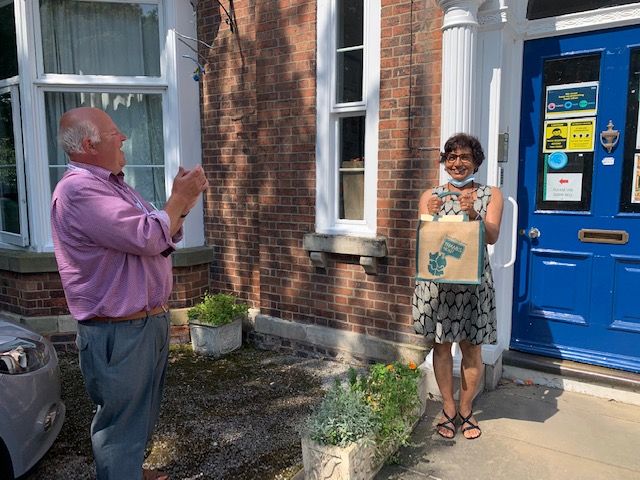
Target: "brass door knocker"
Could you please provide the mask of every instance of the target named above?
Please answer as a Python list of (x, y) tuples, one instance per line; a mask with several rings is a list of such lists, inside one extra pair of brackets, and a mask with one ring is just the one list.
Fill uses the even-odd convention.
[(606, 149), (609, 154), (612, 150), (617, 144), (619, 139), (620, 134), (618, 130), (613, 130), (614, 125), (610, 119), (607, 126), (607, 130), (600, 132), (600, 139), (602, 146)]

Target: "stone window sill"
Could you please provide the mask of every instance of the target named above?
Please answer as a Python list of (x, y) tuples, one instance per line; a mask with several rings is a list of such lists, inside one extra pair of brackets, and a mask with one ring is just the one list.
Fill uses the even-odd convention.
[(378, 237), (374, 238), (364, 237), (357, 237), (342, 235), (334, 235), (313, 233), (305, 234), (303, 243), (304, 249), (308, 251), (312, 263), (315, 267), (322, 268), (326, 268), (327, 264), (327, 254), (348, 255), (360, 257), (359, 263), (364, 269), (367, 274), (373, 275), (377, 274), (377, 259), (387, 256), (387, 242), (385, 237)]

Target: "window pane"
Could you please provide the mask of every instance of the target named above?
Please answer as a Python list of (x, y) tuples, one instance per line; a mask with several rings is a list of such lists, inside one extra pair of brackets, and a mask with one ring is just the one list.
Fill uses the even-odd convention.
[[(569, 121), (570, 114), (564, 114), (553, 120), (545, 119), (542, 115), (540, 129), (540, 148), (539, 153), (536, 209), (541, 210), (566, 211), (589, 211), (591, 207), (591, 195), (593, 176), (593, 151), (577, 152), (566, 149)], [(594, 88), (599, 80), (600, 66), (600, 53), (590, 55), (581, 55), (546, 60), (543, 69), (542, 113), (548, 110), (547, 100), (559, 95), (565, 87), (569, 90)], [(560, 180), (568, 179), (576, 185), (565, 200), (557, 185)], [(549, 101), (557, 111), (557, 105), (564, 105)], [(557, 130), (560, 135), (556, 135)]]
[(640, 131), (639, 127), (640, 113), (640, 49), (634, 49), (631, 55), (627, 102), (627, 117), (624, 134), (625, 141), (624, 148), (624, 158), (620, 205), (620, 211), (640, 213)]
[(342, 103), (358, 101), (362, 101), (363, 75), (363, 49), (344, 52), (338, 52), (337, 56), (337, 103)]
[(0, 44), (1, 48), (0, 57), (0, 79), (9, 78), (18, 75), (18, 70), (14, 11), (14, 6), (12, 2), (7, 5), (0, 7)]
[(15, 145), (13, 129), (12, 112), (11, 94), (7, 92), (0, 95), (0, 230), (17, 234), (20, 234), (19, 208)]
[(530, 0), (528, 4), (527, 13), (527, 19), (531, 20), (578, 12), (581, 12), (595, 9), (628, 4), (637, 2), (639, 0), (564, 0), (560, 1), (556, 0)]
[(338, 48), (358, 46), (363, 45), (363, 15), (364, 11), (363, 4), (363, 0), (339, 0), (338, 5), (338, 29), (337, 44)]
[(340, 219), (360, 220), (364, 219), (364, 168), (365, 164), (364, 151), (365, 129), (365, 116), (339, 118), (340, 145), (339, 149), (340, 155)]
[(45, 101), (47, 124), (47, 133), (50, 179), (52, 191), (64, 171), (61, 167), (67, 164), (66, 156), (57, 143), (57, 132), (59, 120), (63, 112), (80, 106), (100, 108), (108, 113), (118, 127), (128, 138), (123, 147), (127, 163), (124, 172), (128, 183), (140, 191), (146, 199), (160, 209), (166, 200), (164, 184), (164, 154), (162, 104), (162, 94), (120, 93), (81, 93), (45, 92)]
[(40, 0), (40, 9), (44, 65), (45, 73), (112, 75), (130, 76), (135, 75), (160, 76), (160, 56), (158, 6), (153, 4), (116, 3), (64, 0)]

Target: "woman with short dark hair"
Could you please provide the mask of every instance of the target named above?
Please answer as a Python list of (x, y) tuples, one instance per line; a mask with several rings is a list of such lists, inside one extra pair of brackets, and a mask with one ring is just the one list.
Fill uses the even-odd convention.
[[(435, 376), (443, 401), (442, 417), (437, 425), (437, 433), (448, 439), (455, 437), (458, 423), (465, 438), (474, 439), (481, 435), (481, 431), (472, 411), (472, 405), (482, 373), (481, 345), (486, 344), (495, 344), (497, 339), (494, 285), (487, 251), (485, 246), (483, 274), (479, 285), (437, 283), (429, 281), (417, 281), (413, 301), (414, 330), (433, 342), (433, 364)], [(485, 240), (487, 244), (494, 244), (498, 238), (503, 207), (503, 198), (500, 189), (476, 183), (474, 176), (485, 157), (482, 147), (477, 138), (460, 132), (446, 140), (440, 161), (451, 178), (446, 184), (425, 191), (421, 196), (419, 204), (419, 214), (442, 215), (467, 214), (470, 221), (483, 221), (485, 225)], [(453, 389), (453, 362), (451, 347), (454, 342), (458, 343), (462, 354), (459, 405), (455, 403)], [(438, 196), (446, 192), (456, 192), (458, 196)]]

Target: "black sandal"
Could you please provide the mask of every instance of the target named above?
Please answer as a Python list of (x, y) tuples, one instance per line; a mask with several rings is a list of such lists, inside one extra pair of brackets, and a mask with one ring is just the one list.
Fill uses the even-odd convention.
[[(456, 432), (456, 427), (454, 422), (457, 414), (458, 413), (454, 414), (453, 418), (447, 415), (443, 408), (442, 413), (447, 420), (436, 425), (436, 430), (439, 435), (446, 439), (454, 439)], [(440, 428), (443, 428), (453, 433), (450, 437), (441, 432)]]
[[(478, 438), (481, 436), (482, 432), (478, 424), (473, 424), (470, 420), (473, 415), (473, 411), (471, 411), (468, 416), (464, 417), (459, 413), (458, 414), (461, 420), (461, 430), (464, 437), (468, 440), (473, 440)], [(474, 437), (468, 437), (464, 435), (464, 433), (471, 430), (478, 430), (479, 434)], [(468, 427), (464, 427), (465, 423), (469, 425)]]

